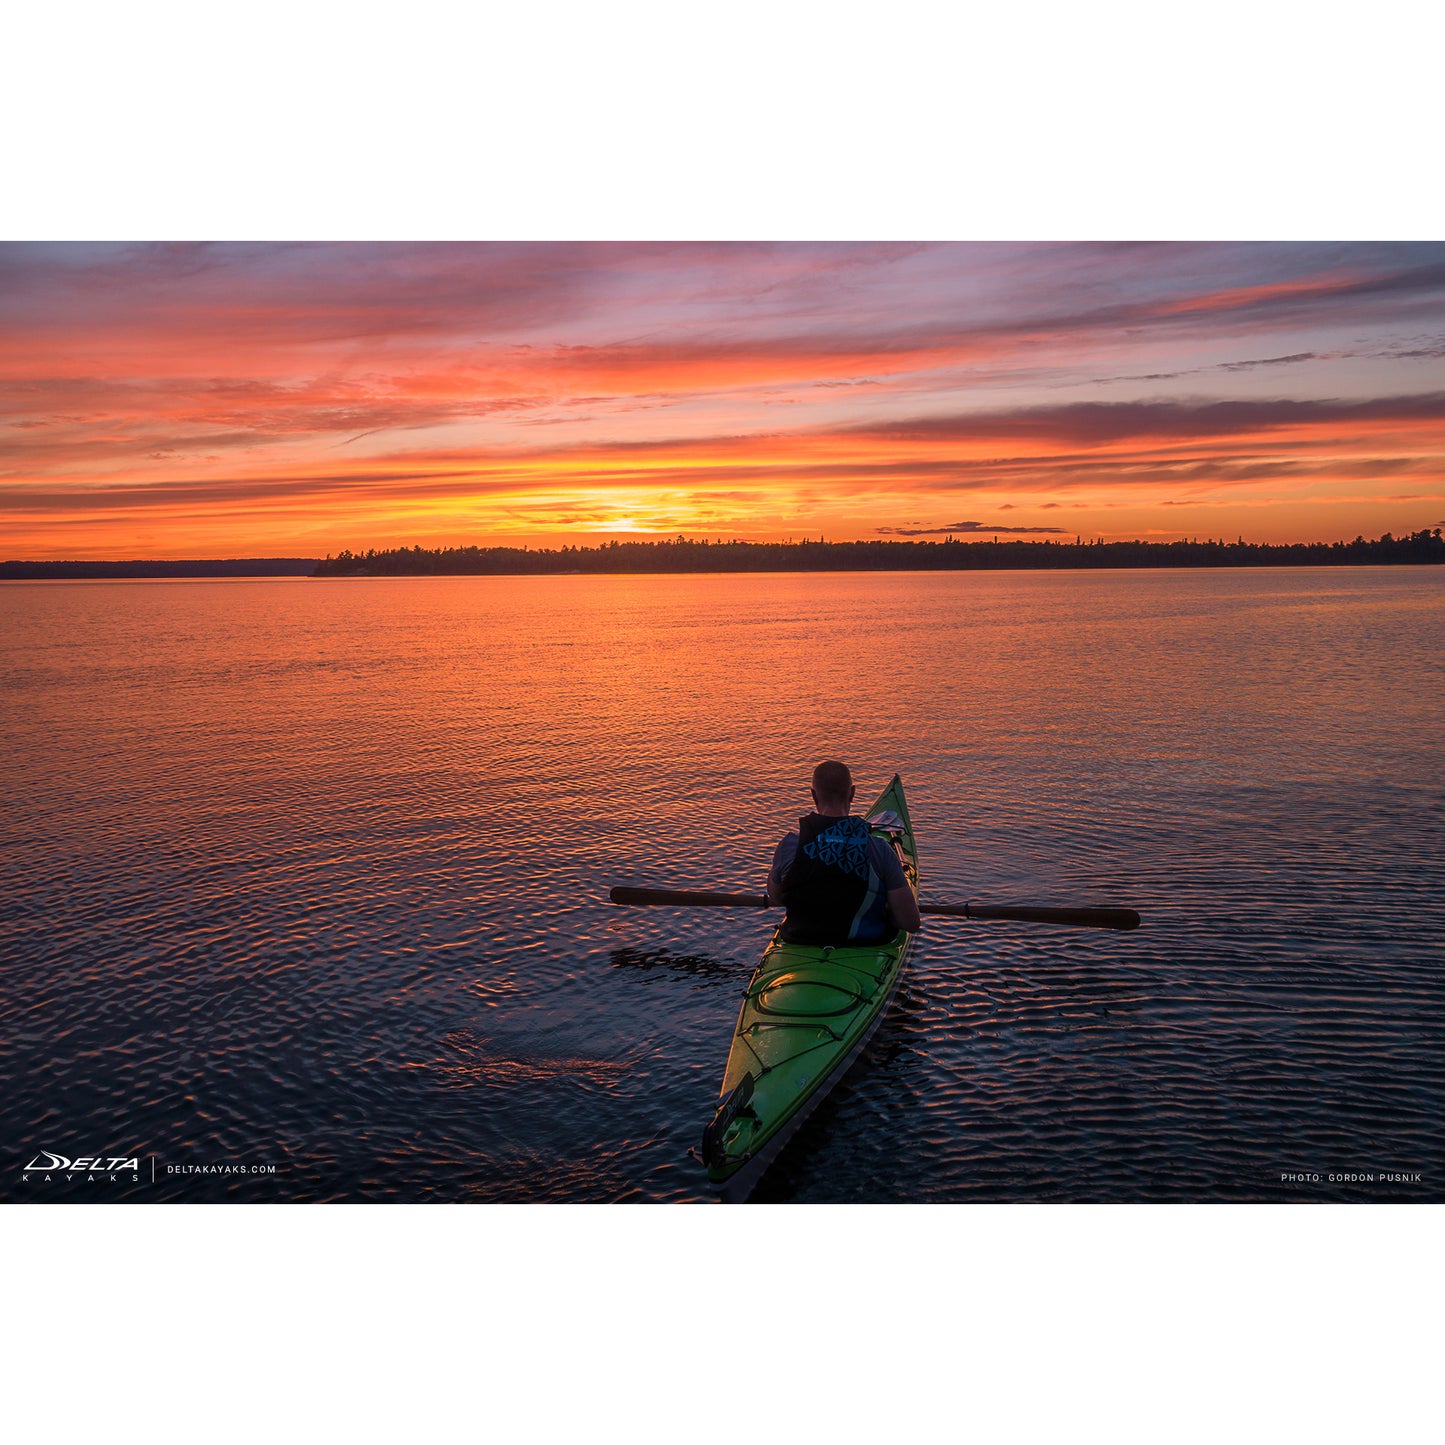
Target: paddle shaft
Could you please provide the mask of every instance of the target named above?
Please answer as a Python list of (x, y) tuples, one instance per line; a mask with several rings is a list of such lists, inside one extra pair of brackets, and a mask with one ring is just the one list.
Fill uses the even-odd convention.
[(1139, 927), (1141, 920), (1137, 911), (1120, 908), (1066, 908), (969, 904), (960, 905), (946, 904), (920, 905), (920, 913), (962, 917), (974, 920), (1001, 920), (1097, 927), (1128, 930)]
[[(1062, 908), (967, 904), (920, 904), (920, 914), (961, 917), (973, 920), (1001, 920), (1133, 930), (1140, 925), (1140, 915), (1133, 910), (1114, 908)], [(617, 886), (610, 891), (611, 901), (618, 904), (723, 907), (773, 907), (766, 896), (712, 891), (658, 889)]]

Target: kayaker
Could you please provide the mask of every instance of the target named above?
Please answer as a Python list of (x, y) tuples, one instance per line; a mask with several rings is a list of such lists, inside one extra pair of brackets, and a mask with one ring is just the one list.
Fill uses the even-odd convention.
[(811, 789), (815, 811), (800, 819), (798, 831), (788, 833), (776, 848), (767, 883), (768, 899), (788, 909), (781, 931), (786, 941), (837, 945), (873, 943), (891, 937), (900, 928), (913, 933), (922, 926), (917, 901), (893, 846), (873, 836), (866, 821), (850, 814), (856, 790), (847, 765), (830, 759), (815, 767)]

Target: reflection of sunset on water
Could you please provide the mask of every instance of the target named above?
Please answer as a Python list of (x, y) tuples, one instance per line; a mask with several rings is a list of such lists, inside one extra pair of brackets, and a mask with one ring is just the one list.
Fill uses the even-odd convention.
[(10, 557), (321, 555), (350, 547), (501, 542), (547, 546), (627, 534), (742, 537), (936, 535), (970, 522), (1004, 534), (1305, 541), (1416, 531), (1445, 519), (1445, 341), (1445, 247), (1433, 244), (841, 244), (8, 245), (0, 249), (0, 495)]
[[(760, 1185), (767, 1200), (1262, 1200), (1300, 1197), (1279, 1171), (1378, 1160), (1417, 1171), (1439, 1134), (1438, 947), (1444, 908), (1438, 660), (1445, 568), (1403, 567), (1165, 571), (447, 577), (0, 583), (0, 756), (11, 841), (0, 853), (0, 936), (4, 937), (0, 1127), (37, 1148), (65, 1149), (50, 1129), (162, 1161), (158, 1199), (673, 1200), (705, 1198), (706, 1178), (686, 1158), (714, 1110), (738, 1003), (778, 916), (759, 909), (615, 908), (613, 884), (760, 892), (775, 843), (808, 807), (807, 782), (820, 755), (844, 756), (871, 800), (895, 769), (906, 778), (926, 902), (1137, 907), (1146, 925), (1133, 933), (930, 917), (876, 1040)], [(166, 1163), (209, 1156), (276, 1164), (266, 1180), (166, 1176)], [(1441, 1196), (1431, 1176), (1388, 1197)]]

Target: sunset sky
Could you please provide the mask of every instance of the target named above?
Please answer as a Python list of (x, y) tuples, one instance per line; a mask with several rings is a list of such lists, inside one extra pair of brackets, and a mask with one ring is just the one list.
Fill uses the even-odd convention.
[(454, 244), (0, 244), (0, 559), (311, 556), (371, 546), (595, 543), (617, 535), (834, 539), (982, 535), (1330, 540), (1445, 524), (1445, 244), (566, 243)]

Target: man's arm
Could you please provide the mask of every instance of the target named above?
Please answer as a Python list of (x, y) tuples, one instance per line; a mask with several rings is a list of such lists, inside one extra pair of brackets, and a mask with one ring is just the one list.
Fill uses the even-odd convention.
[(919, 930), (922, 924), (916, 897), (907, 879), (899, 854), (893, 846), (875, 837), (873, 859), (886, 894), (888, 916), (896, 927), (911, 933)]
[(776, 906), (782, 906), (784, 901), (782, 895), (782, 877), (792, 862), (796, 852), (797, 835), (790, 833), (781, 840), (775, 850), (766, 884), (766, 894), (770, 902)]
[(917, 932), (921, 927), (921, 917), (916, 898), (910, 885), (905, 881), (902, 886), (888, 891), (887, 898), (889, 913), (897, 927), (909, 932)]

